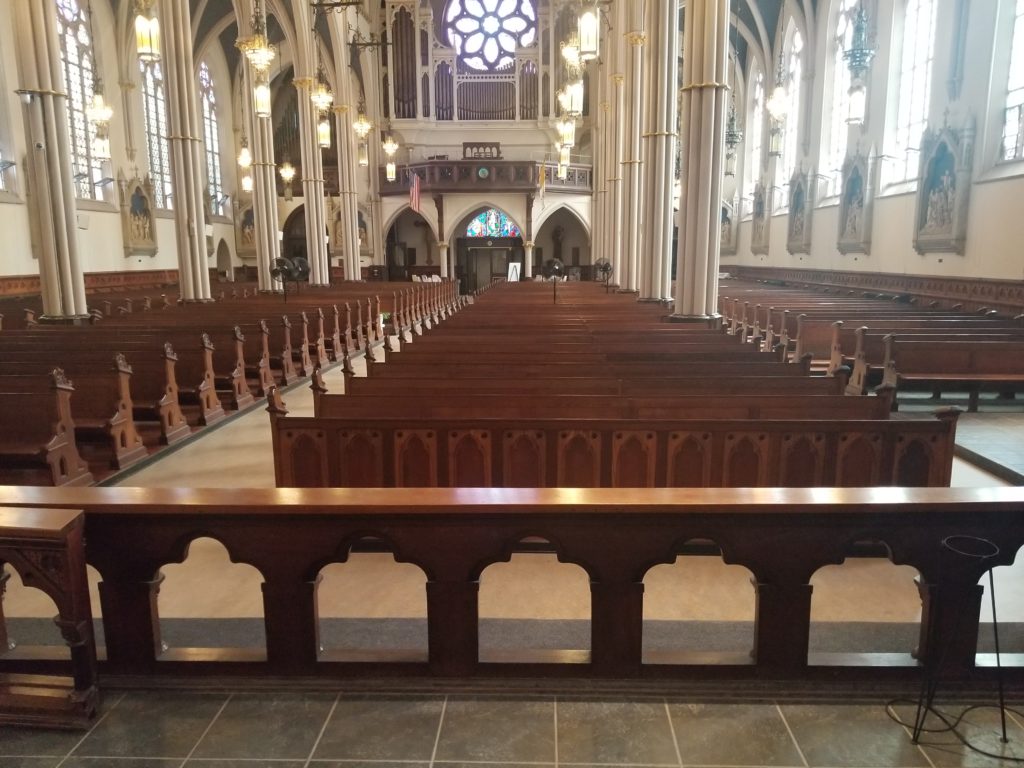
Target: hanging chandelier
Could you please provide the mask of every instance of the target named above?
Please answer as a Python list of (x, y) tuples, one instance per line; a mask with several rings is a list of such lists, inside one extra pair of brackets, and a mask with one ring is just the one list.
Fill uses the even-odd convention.
[(334, 98), (326, 79), (326, 74), (322, 59), (318, 65), (316, 82), (311, 92), (310, 97), (315, 108), (322, 112), (327, 111), (333, 104)]
[(240, 39), (235, 45), (246, 57), (253, 69), (260, 73), (266, 73), (276, 56), (276, 51), (269, 41), (267, 34), (266, 18), (262, 10), (261, 0), (255, 0), (251, 25), (252, 33), (249, 37)]
[(321, 148), (329, 148), (331, 144), (331, 127), (329, 118), (326, 114), (322, 114), (317, 124), (317, 131), (318, 143)]
[(92, 99), (86, 110), (87, 119), (94, 129), (93, 146), (92, 144), (93, 154), (96, 159), (109, 160), (111, 156), (109, 134), (109, 124), (113, 114), (113, 108), (105, 102), (102, 90), (102, 81), (97, 78), (94, 83), (94, 91)]
[(570, 117), (556, 123), (556, 128), (559, 138), (559, 145), (567, 147), (573, 147), (575, 143), (576, 120)]
[(725, 142), (727, 150), (726, 156), (725, 175), (730, 176), (735, 176), (736, 170), (736, 148), (743, 139), (743, 133), (738, 125), (734, 98), (730, 104), (730, 109), (725, 134)]
[(368, 119), (361, 109), (359, 110), (356, 120), (352, 124), (353, 130), (361, 141), (366, 138), (372, 128), (372, 124)]
[(851, 85), (849, 91), (849, 111), (847, 119), (848, 124), (858, 125), (863, 123), (865, 118), (867, 97), (866, 88), (867, 75), (876, 51), (868, 36), (868, 20), (866, 10), (861, 2), (854, 18), (851, 45), (842, 55), (851, 73)]
[(243, 134), (241, 140), (241, 148), (238, 155), (237, 162), (239, 167), (243, 170), (248, 170), (252, 165), (252, 155), (248, 145), (248, 138)]
[(766, 104), (767, 111), (774, 120), (779, 121), (785, 119), (786, 114), (788, 107), (788, 97), (786, 87), (786, 76), (782, 52), (780, 52), (776, 74), (775, 87)]

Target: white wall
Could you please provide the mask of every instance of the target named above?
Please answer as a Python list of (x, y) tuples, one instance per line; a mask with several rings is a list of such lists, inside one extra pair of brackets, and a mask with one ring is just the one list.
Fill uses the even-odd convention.
[[(937, 22), (928, 123), (938, 129), (946, 122), (957, 127), (973, 119), (977, 128), (965, 254), (947, 253), (918, 254), (913, 247), (913, 225), (916, 213), (916, 193), (913, 185), (880, 189), (874, 205), (871, 254), (842, 254), (837, 250), (838, 212), (836, 200), (823, 200), (813, 214), (811, 253), (791, 255), (786, 251), (787, 215), (772, 216), (769, 253), (763, 256), (750, 252), (750, 219), (745, 217), (740, 226), (738, 255), (722, 258), (723, 270), (734, 264), (787, 268), (792, 267), (1019, 280), (1024, 278), (1024, 261), (1019, 252), (1024, 238), (1024, 163), (997, 163), (1014, 0), (988, 0), (984, 3), (969, 3), (962, 86), (955, 96), (948, 85), (954, 64), (953, 43), (956, 30), (956, 0), (937, 0)], [(869, 4), (877, 28), (878, 50), (870, 75), (868, 115), (865, 126), (851, 130), (851, 139), (878, 154), (884, 154), (891, 145), (888, 132), (896, 107), (895, 71), (899, 65), (899, 43), (903, 37), (897, 1)], [(832, 54), (829, 45), (832, 1), (819, 3), (815, 40), (819, 41), (814, 62), (803, 65), (819, 75), (811, 84), (809, 127), (805, 140), (804, 168), (820, 168), (821, 126), (828, 123), (830, 106), (822, 73), (831, 72), (824, 59)]]

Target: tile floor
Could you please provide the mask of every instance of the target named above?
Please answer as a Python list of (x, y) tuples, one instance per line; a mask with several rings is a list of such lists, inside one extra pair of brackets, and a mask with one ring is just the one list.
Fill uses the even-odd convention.
[[(0, 768), (166, 767), (251, 768), (399, 768), (468, 768), (490, 766), (631, 766), (644, 768), (695, 766), (790, 766), (794, 768), (941, 768), (949, 766), (996, 766), (1008, 763), (970, 753), (949, 734), (923, 736), (921, 745), (912, 745), (908, 730), (889, 718), (885, 703), (837, 705), (772, 702), (741, 704), (695, 703), (655, 698), (632, 699), (591, 697), (349, 694), (322, 692), (246, 693), (128, 692), (109, 696), (95, 725), (87, 734), (0, 728)], [(1007, 745), (999, 744), (997, 710), (985, 709), (970, 713), (962, 729), (970, 740), (988, 750), (1019, 759), (1024, 753), (1024, 732), (1020, 715), (1009, 713)], [(892, 709), (902, 720), (912, 720), (913, 706), (901, 703)]]

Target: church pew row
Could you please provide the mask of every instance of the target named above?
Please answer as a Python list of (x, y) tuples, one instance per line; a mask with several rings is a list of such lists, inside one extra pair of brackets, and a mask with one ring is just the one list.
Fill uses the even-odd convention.
[(649, 419), (548, 419), (525, 415), (517, 418), (366, 418), (288, 417), (270, 406), (277, 487), (622, 487), (662, 487), (945, 486), (949, 484), (958, 411), (952, 408), (933, 417), (895, 420)]
[(16, 478), (23, 482), (57, 486), (89, 484), (94, 480), (87, 464), (80, 456), (75, 439), (74, 423), (71, 414), (71, 398), (73, 388), (61, 371), (53, 371), (44, 381), (44, 386), (32, 391), (22, 391), (15, 386), (11, 392), (0, 388), (0, 400), (6, 413), (12, 414), (13, 418), (5, 418), (4, 428), (0, 431), (0, 462), (5, 480)]
[[(502, 489), (208, 490), (96, 488), (5, 488), (5, 504), (85, 510), (85, 559), (100, 575), (103, 631), (100, 670), (109, 683), (164, 684), (173, 678), (202, 680), (231, 676), (242, 687), (275, 678), (332, 680), (401, 678), (480, 679), (616, 679), (662, 684), (667, 680), (720, 684), (723, 677), (763, 685), (766, 680), (832, 685), (853, 683), (919, 688), (924, 675), (942, 660), (944, 674), (969, 687), (994, 691), (991, 656), (978, 658), (979, 638), (984, 636), (977, 570), (943, 557), (945, 539), (966, 533), (993, 542), (999, 550), (990, 565), (1009, 565), (1024, 542), (1024, 488), (942, 489), (626, 489)], [(480, 574), (522, 547), (524, 532), (557, 543), (560, 560), (580, 564), (592, 591), (588, 651), (555, 649), (513, 662), (489, 655), (480, 635)], [(841, 562), (867, 535), (918, 575), (922, 608), (910, 647), (896, 654), (864, 653), (842, 657), (812, 651), (811, 574)], [(369, 538), (384, 542), (400, 563), (412, 563), (425, 577), (427, 647), (368, 651), (351, 645), (322, 649), (313, 584), (326, 564), (343, 561), (354, 542)], [(750, 645), (737, 652), (699, 653), (691, 634), (680, 629), (671, 650), (652, 653), (646, 634), (644, 578), (654, 565), (674, 563), (686, 542), (698, 537), (715, 542), (727, 562), (751, 572), (752, 629)], [(178, 647), (161, 634), (160, 568), (184, 560), (191, 542), (207, 535), (222, 543), (231, 559), (252, 565), (263, 584), (265, 641), (243, 648)], [(0, 656), (0, 674), (71, 673), (69, 654), (20, 645)], [(1023, 688), (1024, 674), (1019, 657), (1004, 653), (1002, 679), (1015, 696)], [(893, 651), (892, 646), (869, 645), (864, 651)]]
[[(741, 419), (746, 418), (792, 419), (796, 418), (887, 419), (891, 410), (890, 390), (882, 390), (879, 397), (851, 397), (843, 395), (808, 395), (798, 398), (788, 395), (766, 395), (756, 391), (749, 394), (637, 395), (626, 397), (604, 394), (596, 395), (565, 391), (540, 397), (522, 394), (469, 393), (461, 392), (448, 395), (438, 391), (413, 399), (397, 399), (393, 393), (375, 392), (331, 394), (319, 372), (314, 372), (311, 382), (314, 404), (314, 416), (333, 418), (369, 418), (385, 413), (391, 418), (514, 418), (524, 414), (544, 418), (587, 418), (600, 413), (603, 418), (628, 419), (702, 418), (712, 414), (717, 418)], [(285, 410), (276, 389), (272, 405), (279, 411)]]
[[(1024, 390), (1024, 341), (937, 340), (891, 334), (885, 338), (885, 353), (883, 386), (892, 387), (895, 393), (922, 388), (928, 391), (967, 391), (969, 395), (968, 411), (977, 412), (980, 392), (985, 391), (1013, 394)], [(898, 407), (898, 401), (894, 401), (893, 408)]]

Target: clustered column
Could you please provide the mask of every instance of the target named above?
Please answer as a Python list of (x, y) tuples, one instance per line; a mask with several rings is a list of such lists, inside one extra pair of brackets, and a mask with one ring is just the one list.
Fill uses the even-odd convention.
[(680, 320), (708, 320), (717, 316), (717, 303), (722, 173), (727, 79), (728, 35), (730, 0), (688, 0), (685, 9), (683, 87), (681, 123), (683, 133), (679, 241), (676, 276), (674, 317)]
[(671, 269), (673, 228), (673, 196), (676, 136), (678, 73), (678, 4), (675, 0), (648, 3), (647, 26), (654, 36), (645, 70), (648, 129), (644, 137), (645, 143), (644, 189), (645, 195), (640, 291), (641, 300), (659, 301), (671, 297)]
[(246, 61), (245, 66), (248, 96), (245, 100), (246, 112), (251, 118), (252, 151), (253, 203), (259, 290), (264, 292), (281, 291), (281, 283), (272, 278), (270, 272), (272, 266), (280, 255), (279, 224), (273, 141), (272, 122), (269, 116), (261, 117), (254, 112), (252, 87), (255, 73), (251, 65)]
[[(335, 107), (339, 174), (340, 210), (341, 232), (335, 231), (334, 236), (343, 238), (334, 247), (342, 253), (345, 280), (360, 280), (359, 256), (358, 205), (356, 174), (357, 158), (353, 141), (354, 133), (352, 129), (351, 110), (347, 104)], [(347, 95), (349, 77), (343, 76), (339, 78), (341, 84), (342, 93)]]
[(30, 207), (37, 224), (39, 266), (44, 319), (64, 320), (88, 315), (77, 232), (77, 214), (68, 129), (66, 93), (57, 34), (56, 4), (48, 0), (19, 0), (14, 7), (21, 87), (25, 110), (26, 132), (29, 144), (28, 176), (35, 203)]
[(626, 108), (624, 114), (628, 119), (622, 164), (624, 184), (623, 210), (625, 214), (622, 230), (623, 263), (619, 289), (636, 293), (639, 286), (639, 262), (641, 243), (641, 230), (643, 219), (643, 204), (641, 178), (641, 125), (643, 102), (642, 82), (643, 68), (643, 49), (647, 38), (643, 30), (643, 3), (623, 3), (626, 22), (631, 30), (626, 35), (626, 40), (629, 45)]
[(310, 265), (309, 283), (313, 285), (325, 285), (329, 283), (329, 264), (324, 237), (326, 229), (324, 210), (324, 191), (321, 154), (316, 131), (317, 125), (317, 112), (310, 99), (314, 80), (308, 76), (292, 80), (298, 92), (297, 97), (301, 154), (301, 164), (308, 261)]
[(211, 293), (205, 239), (206, 214), (203, 190), (204, 175), (201, 144), (202, 127), (198, 111), (194, 70), (189, 3), (159, 3), (161, 31), (165, 44), (167, 67), (166, 90), (173, 200), (179, 271), (179, 288), (184, 301), (209, 301)]

